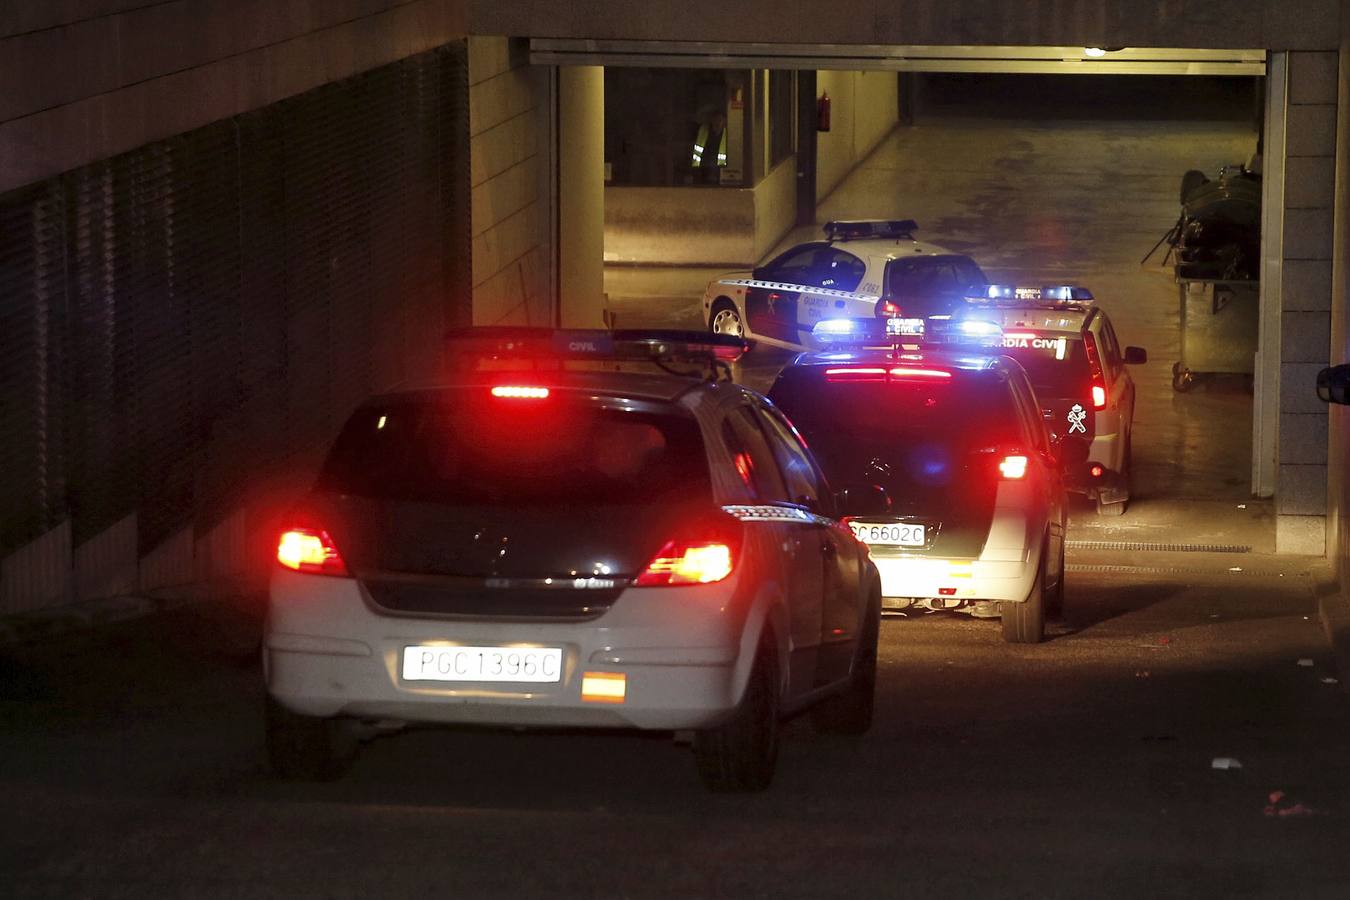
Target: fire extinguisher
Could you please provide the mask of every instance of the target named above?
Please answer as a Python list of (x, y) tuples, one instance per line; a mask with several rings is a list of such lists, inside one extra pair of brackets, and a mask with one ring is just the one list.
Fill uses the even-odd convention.
[(831, 100), (827, 92), (823, 92), (817, 102), (817, 131), (822, 132), (829, 132), (831, 129)]

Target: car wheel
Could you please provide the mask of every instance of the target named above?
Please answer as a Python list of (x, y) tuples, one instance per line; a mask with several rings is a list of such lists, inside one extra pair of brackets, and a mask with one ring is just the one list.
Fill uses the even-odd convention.
[(266, 703), (266, 741), (268, 756), (273, 772), (283, 779), (305, 781), (328, 781), (340, 778), (356, 754), (357, 740), (354, 730), (342, 719), (314, 717), (293, 713), (268, 696)]
[(717, 792), (747, 792), (764, 790), (772, 781), (778, 754), (779, 731), (780, 685), (776, 646), (767, 628), (763, 637), (742, 699), (731, 719), (720, 726), (695, 733), (693, 750), (700, 779), (707, 789)]
[(867, 618), (847, 686), (843, 692), (822, 702), (812, 709), (812, 725), (817, 732), (827, 734), (861, 735), (869, 731), (872, 724), (877, 667), (880, 613), (880, 588), (875, 587), (869, 600)]
[(1012, 602), (1001, 602), (1002, 632), (1005, 642), (1014, 643), (1040, 643), (1044, 637), (1045, 605), (1046, 600), (1044, 587), (1046, 570), (1045, 552), (1043, 551), (1037, 573), (1030, 591), (1025, 601), (1020, 603)]
[(738, 310), (735, 304), (725, 299), (719, 299), (712, 308), (709, 320), (709, 330), (716, 334), (730, 335), (736, 337), (743, 337), (745, 329)]
[(1128, 503), (1128, 498), (1124, 500), (1113, 502), (1104, 502), (1099, 495), (1096, 501), (1096, 511), (1099, 516), (1106, 517), (1118, 517), (1122, 516)]

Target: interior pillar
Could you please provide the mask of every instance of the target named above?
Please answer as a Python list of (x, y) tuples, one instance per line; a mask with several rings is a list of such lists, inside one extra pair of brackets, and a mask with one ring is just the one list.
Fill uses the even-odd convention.
[(603, 327), (605, 307), (603, 273), (604, 230), (604, 68), (599, 66), (566, 66), (558, 68), (558, 113), (556, 134), (557, 186), (558, 320), (561, 327)]

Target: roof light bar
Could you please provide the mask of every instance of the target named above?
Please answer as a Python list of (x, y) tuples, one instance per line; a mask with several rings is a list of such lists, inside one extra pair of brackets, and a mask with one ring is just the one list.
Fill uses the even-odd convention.
[(1092, 292), (1087, 288), (1075, 285), (1020, 286), (1007, 284), (990, 284), (966, 297), (967, 301), (977, 303), (1006, 304), (1045, 304), (1060, 305), (1093, 303), (1094, 299)]
[(882, 344), (886, 342), (886, 320), (873, 318), (836, 318), (821, 320), (812, 327), (812, 336), (819, 345), (841, 345)]
[(827, 222), (823, 228), (827, 239), (834, 241), (869, 238), (892, 239), (911, 238), (918, 225), (914, 220), (836, 220)]
[(962, 334), (973, 337), (1003, 337), (1002, 327), (997, 323), (985, 320), (970, 319), (961, 321), (958, 327)]
[(448, 365), (455, 369), (507, 371), (512, 370), (559, 369), (564, 362), (591, 360), (663, 363), (695, 363), (715, 369), (736, 361), (751, 348), (752, 342), (735, 336), (685, 330), (640, 330), (560, 329), (506, 326), (486, 326), (448, 330), (445, 335)]

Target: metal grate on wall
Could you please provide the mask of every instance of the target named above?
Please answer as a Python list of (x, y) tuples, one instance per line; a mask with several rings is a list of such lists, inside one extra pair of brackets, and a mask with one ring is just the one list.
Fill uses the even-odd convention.
[(206, 528), (244, 500), (252, 486), (310, 465), (354, 405), (371, 392), (436, 372), (442, 329), (469, 316), (468, 99), (465, 47), (461, 42), (334, 83), (263, 109), (210, 125), (0, 196), (0, 529), (0, 556), (69, 518), (77, 545), (136, 510), (143, 553), (189, 523)]

